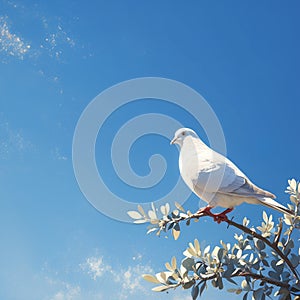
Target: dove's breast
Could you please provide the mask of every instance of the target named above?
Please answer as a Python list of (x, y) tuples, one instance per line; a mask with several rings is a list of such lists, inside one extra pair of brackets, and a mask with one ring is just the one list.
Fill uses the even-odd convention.
[(198, 189), (201, 188), (201, 182), (199, 182), (199, 177), (200, 173), (203, 180), (203, 187), (204, 187), (209, 175), (209, 171), (217, 167), (213, 162), (211, 158), (211, 153), (209, 153), (204, 149), (200, 147), (202, 146), (191, 142), (189, 143), (185, 143), (182, 147), (180, 152), (179, 161), (179, 167), (180, 173), (182, 177), (185, 182), (189, 187), (189, 188), (195, 192), (195, 182), (198, 182)]

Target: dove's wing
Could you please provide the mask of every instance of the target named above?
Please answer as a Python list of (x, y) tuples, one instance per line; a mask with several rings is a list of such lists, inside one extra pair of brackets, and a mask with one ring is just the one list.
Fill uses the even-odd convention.
[(205, 170), (199, 171), (198, 176), (193, 182), (195, 190), (204, 191), (212, 193), (219, 193), (226, 194), (234, 196), (247, 197), (265, 197), (276, 198), (273, 194), (258, 187), (251, 182), (231, 161), (224, 157), (222, 157), (222, 160), (215, 161), (214, 164), (211, 164), (210, 168)]

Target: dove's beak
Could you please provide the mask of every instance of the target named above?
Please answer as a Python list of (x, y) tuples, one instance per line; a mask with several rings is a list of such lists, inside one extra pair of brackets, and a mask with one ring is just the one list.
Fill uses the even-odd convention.
[(170, 145), (175, 144), (177, 138), (175, 136), (171, 141), (170, 144), (172, 144)]

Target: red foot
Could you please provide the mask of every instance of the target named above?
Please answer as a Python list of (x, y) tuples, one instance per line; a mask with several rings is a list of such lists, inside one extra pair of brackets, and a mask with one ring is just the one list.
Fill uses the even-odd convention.
[(227, 214), (231, 212), (233, 209), (234, 208), (229, 208), (222, 212), (217, 214), (212, 213), (211, 211), (212, 207), (208, 206), (203, 208), (202, 208), (196, 213), (202, 213), (209, 216), (213, 217), (215, 222), (217, 222), (219, 224), (224, 221), (227, 221), (228, 219)]

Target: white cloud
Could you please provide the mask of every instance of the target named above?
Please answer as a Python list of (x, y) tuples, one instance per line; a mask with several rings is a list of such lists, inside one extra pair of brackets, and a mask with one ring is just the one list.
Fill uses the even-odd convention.
[(62, 290), (58, 291), (51, 299), (52, 300), (70, 300), (79, 299), (80, 295), (80, 291), (81, 291), (79, 286), (75, 286), (75, 287), (68, 285), (67, 286), (64, 290)]
[(153, 269), (149, 266), (139, 265), (135, 265), (137, 266), (130, 266), (126, 269), (124, 269), (115, 274), (115, 281), (121, 284), (122, 290), (122, 295), (124, 296), (128, 294), (132, 294), (136, 292), (141, 291), (146, 292), (145, 286), (143, 285), (144, 281), (142, 277), (143, 274), (148, 273), (153, 273)]
[(45, 280), (45, 282), (48, 287), (48, 293), (49, 295), (43, 300), (80, 300), (82, 299), (82, 295), (80, 286), (71, 284), (62, 280), (54, 279), (47, 277), (43, 279)]
[(139, 253), (137, 254), (131, 258), (135, 261), (140, 261), (142, 258), (143, 257), (142, 254)]
[(113, 282), (116, 287), (115, 291), (119, 291), (118, 295), (119, 299), (128, 299), (132, 295), (138, 295), (142, 294), (145, 296), (149, 294), (149, 288), (144, 286), (145, 282), (141, 275), (148, 273), (153, 273), (153, 268), (147, 265), (143, 265), (139, 264), (134, 266), (123, 267), (115, 269), (110, 265), (104, 262), (103, 256), (99, 256), (97, 257), (93, 256), (86, 259), (85, 263), (80, 265), (82, 269), (88, 273), (93, 280), (101, 279), (102, 283), (104, 278), (109, 281)]
[(34, 145), (26, 138), (25, 137), (21, 129), (12, 129), (8, 122), (4, 121), (2, 116), (0, 114), (0, 159), (8, 159), (11, 155), (21, 154), (27, 151), (32, 150), (34, 149)]
[[(75, 47), (75, 42), (67, 33), (60, 24), (57, 24), (53, 29), (52, 31), (46, 33), (46, 36), (40, 46), (41, 49), (46, 49), (46, 51), (48, 51), (49, 56), (59, 59), (63, 53), (63, 49), (62, 49), (65, 45), (70, 47), (71, 48)], [(48, 30), (49, 26), (47, 22), (46, 24), (48, 25), (44, 28)], [(46, 20), (45, 18), (42, 20)]]
[[(7, 63), (12, 58), (16, 58), (22, 60), (27, 57), (36, 65), (43, 60), (46, 56), (49, 60), (49, 57), (59, 63), (68, 61), (68, 56), (67, 52), (71, 49), (82, 49), (82, 46), (78, 47), (75, 39), (67, 28), (66, 23), (62, 21), (61, 17), (53, 15), (49, 16), (40, 11), (36, 5), (32, 6), (26, 6), (10, 1), (3, 1), (5, 6), (3, 11), (7, 10), (8, 12), (14, 9), (19, 17), (18, 19), (13, 15), (0, 15), (0, 56), (1, 62)], [(23, 27), (30, 27), (33, 19), (38, 28), (37, 31), (41, 32), (41, 35), (31, 36), (31, 42), (27, 41), (22, 35), (13, 28), (19, 25), (18, 29), (22, 34), (23, 30)], [(20, 19), (21, 21), (22, 27), (20, 27)]]
[(112, 271), (112, 269), (110, 265), (106, 264), (103, 263), (103, 257), (101, 256), (97, 256), (99, 257), (91, 257), (87, 258), (85, 263), (80, 265), (80, 267), (84, 270), (86, 270), (93, 280), (95, 280), (99, 277), (101, 277), (103, 276), (105, 272), (107, 272), (111, 273)]
[(7, 16), (0, 16), (0, 54), (1, 52), (8, 56), (17, 58), (23, 60), (24, 56), (28, 53), (31, 47), (31, 45), (22, 38), (15, 33), (12, 32), (10, 27), (9, 25), (9, 21)]

